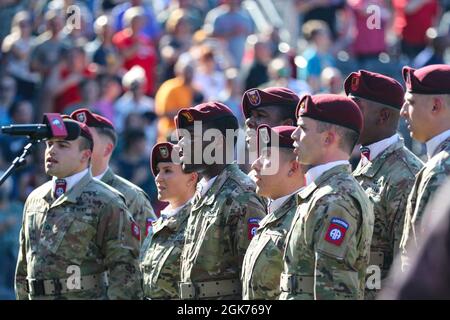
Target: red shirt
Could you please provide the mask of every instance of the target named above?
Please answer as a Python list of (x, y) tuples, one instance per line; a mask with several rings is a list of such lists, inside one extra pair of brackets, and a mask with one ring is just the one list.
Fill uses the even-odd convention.
[(352, 45), (353, 53), (358, 55), (377, 54), (386, 50), (385, 34), (386, 20), (381, 17), (380, 28), (368, 26), (368, 21), (373, 13), (367, 13), (367, 7), (370, 5), (376, 5), (384, 9), (384, 0), (354, 0), (347, 2), (353, 16), (354, 16), (356, 33), (355, 38)]
[(433, 21), (439, 13), (439, 5), (437, 0), (430, 0), (425, 4), (420, 7), (414, 12), (410, 14), (405, 14), (405, 8), (409, 0), (393, 0), (392, 4), (395, 12), (394, 27), (395, 32), (407, 43), (413, 45), (422, 45), (426, 44), (426, 30), (433, 26)]
[[(64, 91), (54, 98), (54, 108), (53, 112), (62, 113), (65, 108), (70, 106), (74, 104), (82, 102), (82, 97), (80, 88), (78, 83), (69, 87)], [(83, 72), (83, 76), (86, 78), (92, 78), (94, 74), (91, 68), (90, 69), (88, 65)], [(61, 79), (63, 80), (67, 78), (72, 73), (67, 69), (63, 69), (61, 72)]]
[(140, 49), (135, 54), (124, 60), (123, 66), (126, 70), (130, 70), (133, 66), (137, 65), (143, 68), (145, 72), (147, 80), (146, 94), (152, 95), (154, 92), (155, 78), (157, 62), (157, 54), (152, 42), (147, 36), (141, 34), (133, 38), (127, 28), (114, 35), (113, 40), (114, 45), (120, 50), (124, 50), (132, 47), (135, 43), (140, 42)]

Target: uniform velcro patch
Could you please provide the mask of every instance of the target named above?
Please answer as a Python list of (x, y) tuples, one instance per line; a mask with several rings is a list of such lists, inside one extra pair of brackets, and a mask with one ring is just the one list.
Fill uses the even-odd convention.
[(339, 246), (341, 245), (345, 237), (345, 235), (349, 227), (349, 224), (344, 220), (343, 219), (334, 217), (335, 218), (332, 218), (329, 226), (325, 236), (325, 240), (330, 243), (335, 244), (333, 245)]
[(248, 219), (248, 239), (251, 240), (256, 234), (256, 232), (259, 227), (259, 222), (262, 220), (259, 218), (252, 218)]

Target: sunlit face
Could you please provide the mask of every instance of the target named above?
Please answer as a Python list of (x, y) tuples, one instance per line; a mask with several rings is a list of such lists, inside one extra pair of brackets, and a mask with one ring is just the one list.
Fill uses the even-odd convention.
[(297, 121), (297, 127), (292, 134), (292, 138), (294, 139), (294, 152), (297, 156), (297, 161), (302, 164), (307, 165), (315, 165), (320, 162), (323, 154), (323, 142), (325, 138), (326, 132), (321, 133), (317, 132), (317, 121), (307, 117), (302, 117), (300, 116)]
[(400, 111), (400, 115), (405, 119), (407, 123), (407, 127), (410, 132), (411, 137), (420, 142), (425, 142), (430, 138), (429, 131), (429, 126), (433, 123), (429, 109), (429, 103), (433, 103), (431, 99), (427, 99), (427, 97), (422, 95), (414, 94), (407, 92), (405, 95), (405, 101)]
[(51, 139), (46, 141), (45, 158), (45, 171), (48, 175), (60, 178), (64, 178), (72, 175), (80, 171), (86, 167), (90, 156), (91, 156), (91, 151), (87, 149), (80, 151), (80, 145), (82, 137), (71, 141), (60, 139)]
[(193, 186), (192, 178), (191, 174), (187, 174), (182, 171), (181, 165), (168, 162), (161, 162), (157, 164), (157, 170), (155, 180), (157, 188), (158, 194), (158, 199), (162, 201), (168, 201), (170, 202), (180, 197), (184, 197), (187, 192), (192, 192), (196, 189)]
[(256, 191), (259, 195), (271, 198), (278, 198), (279, 187), (285, 183), (291, 165), (291, 161), (289, 161), (285, 154), (277, 148), (273, 147), (269, 147), (262, 150), (258, 158), (252, 163), (252, 168), (255, 172), (254, 178), (256, 185)]

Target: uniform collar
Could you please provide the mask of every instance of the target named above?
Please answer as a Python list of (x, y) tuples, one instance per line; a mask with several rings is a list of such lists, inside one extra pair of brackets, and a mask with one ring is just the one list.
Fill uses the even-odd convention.
[(84, 190), (85, 188), (92, 179), (92, 176), (90, 170), (87, 170), (83, 176), (73, 185), (71, 189), (66, 191), (63, 195), (54, 201), (51, 205), (51, 207), (54, 207), (59, 205), (66, 201), (74, 203), (77, 203), (78, 198)]
[(285, 203), (292, 195), (296, 194), (302, 190), (304, 188), (302, 187), (297, 190), (287, 195), (281, 197), (274, 200), (271, 199), (271, 200), (268, 206), (268, 214), (272, 213), (281, 208)]
[(316, 181), (322, 174), (331, 169), (337, 166), (342, 165), (348, 165), (350, 164), (348, 160), (338, 160), (340, 161), (335, 161), (316, 166), (308, 170), (305, 175), (306, 179), (306, 184), (307, 186)]
[[(372, 161), (385, 150), (397, 142), (400, 138), (398, 134), (394, 134), (394, 135), (388, 138), (381, 140), (369, 145), (365, 146), (365, 147), (369, 148), (371, 161)], [(363, 164), (369, 162), (365, 157), (361, 157), (363, 158)]]
[(380, 153), (377, 158), (372, 160), (373, 161), (364, 162), (362, 156), (358, 165), (353, 174), (355, 176), (363, 175), (369, 177), (373, 177), (378, 171), (384, 163), (387, 157), (397, 150), (404, 148), (404, 143), (402, 138), (399, 138), (399, 140), (393, 144), (392, 144)]
[(109, 167), (109, 165), (104, 172), (96, 176), (94, 176), (95, 179), (102, 180), (102, 179), (108, 171), (111, 171)]
[[(67, 193), (84, 177), (89, 171), (89, 169), (87, 168), (71, 176), (63, 178), (66, 182), (66, 189), (65, 193)], [(55, 183), (58, 179), (57, 177), (53, 177), (52, 180), (52, 192), (54, 192), (55, 187)]]
[(323, 184), (326, 184), (327, 180), (337, 175), (342, 173), (349, 174), (351, 173), (351, 169), (349, 163), (344, 161), (336, 161), (341, 163), (333, 166), (325, 171), (316, 179), (300, 190), (298, 194), (297, 198), (301, 203), (301, 199), (305, 199), (309, 197), (317, 188)]
[(190, 205), (190, 204), (193, 199), (193, 197), (186, 202), (180, 206), (176, 208), (172, 208), (170, 205), (170, 204), (165, 208), (162, 210), (160, 216), (164, 219), (168, 219), (178, 214), (185, 206)]
[(449, 129), (435, 136), (426, 142), (426, 144), (428, 159), (431, 159), (434, 155), (439, 145), (448, 138), (450, 137), (450, 129)]
[(203, 197), (211, 187), (214, 183), (217, 178), (217, 176), (216, 176), (212, 178), (208, 180), (207, 180), (204, 178), (203, 178), (198, 182), (197, 187), (199, 193), (200, 191), (201, 196)]

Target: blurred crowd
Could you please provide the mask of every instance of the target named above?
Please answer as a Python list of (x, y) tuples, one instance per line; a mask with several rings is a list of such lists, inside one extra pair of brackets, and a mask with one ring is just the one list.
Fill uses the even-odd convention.
[[(173, 118), (178, 110), (209, 100), (221, 101), (231, 108), (243, 126), (245, 125), (240, 106), (242, 94), (248, 88), (275, 86), (288, 87), (298, 94), (323, 92), (341, 93), (343, 81), (349, 72), (363, 69), (383, 73), (400, 80), (402, 66), (409, 65), (415, 67), (448, 62), (447, 49), (449, 45), (450, 1), (426, 0), (281, 0), (258, 1), (224, 0), (81, 0), (0, 0), (0, 125), (13, 124), (40, 123), (45, 112), (69, 113), (80, 107), (87, 107), (111, 120), (119, 133), (119, 143), (113, 155), (113, 171), (146, 190), (156, 210), (160, 207), (154, 182), (149, 165), (150, 150), (157, 141), (166, 141), (174, 129)], [(16, 171), (0, 189), (0, 298), (13, 298), (12, 284), (23, 202), (32, 190), (49, 179), (43, 171), (43, 145), (37, 147), (27, 163)], [(4, 171), (21, 151), (27, 138), (0, 135), (0, 170)], [(419, 155), (424, 151), (404, 134), (407, 146)], [(271, 8), (282, 18), (277, 24), (270, 14)], [(287, 22), (286, 12), (294, 16), (294, 26)]]

